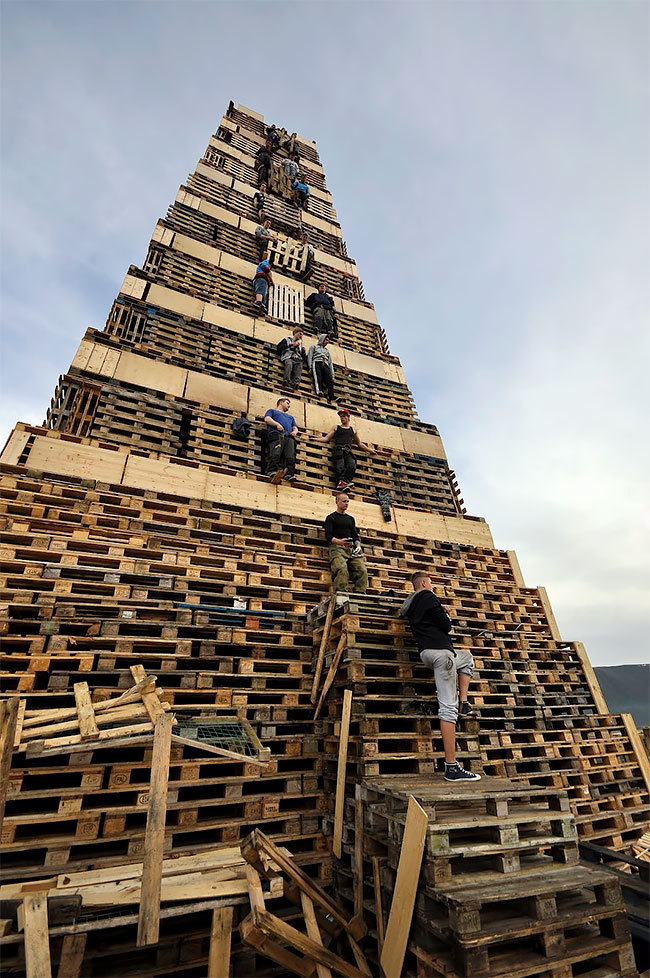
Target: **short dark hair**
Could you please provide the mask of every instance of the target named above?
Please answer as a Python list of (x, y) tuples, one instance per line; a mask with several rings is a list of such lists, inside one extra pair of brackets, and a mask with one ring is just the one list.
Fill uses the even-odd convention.
[(412, 574), (411, 579), (414, 589), (417, 589), (422, 580), (426, 578), (430, 577), (430, 572), (422, 570), (418, 570)]
[(341, 497), (344, 496), (348, 496), (349, 498), (349, 494), (345, 491), (338, 491), (335, 496), (335, 500), (337, 500)]
[(285, 400), (289, 400), (290, 402), (290, 398), (289, 397), (285, 395), (277, 400), (276, 403), (276, 407), (279, 406), (280, 403)]

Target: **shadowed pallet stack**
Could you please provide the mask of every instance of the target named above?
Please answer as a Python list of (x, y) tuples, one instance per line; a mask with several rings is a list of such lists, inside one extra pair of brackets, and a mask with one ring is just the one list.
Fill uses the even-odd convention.
[[(419, 419), (407, 382), (348, 254), (314, 142), (267, 126), (258, 112), (231, 103), (198, 163), (155, 228), (141, 267), (130, 265), (102, 330), (87, 329), (71, 365), (61, 374), (42, 427), (18, 422), (0, 458), (2, 688), (0, 746), (3, 883), (0, 889), (0, 948), (7, 973), (28, 978), (133, 976), (398, 975), (588, 978), (636, 974), (615, 871), (578, 865), (578, 840), (600, 852), (618, 851), (638, 883), (649, 822), (650, 765), (630, 716), (609, 714), (583, 647), (562, 639), (544, 589), (526, 587), (514, 552), (496, 549), (486, 521), (467, 512), (437, 428)], [(460, 758), (487, 779), (462, 788), (440, 781), (442, 748), (433, 675), (413, 655), (413, 640), (396, 612), (418, 567), (430, 570), (437, 594), (453, 609), (455, 643), (472, 651), (478, 669), (470, 691), (479, 716), (458, 725)], [(332, 447), (315, 440), (336, 425), (342, 405), (351, 411), (353, 429), (376, 453), (360, 452), (350, 510), (360, 529), (369, 578), (367, 595), (333, 595), (323, 520), (334, 509)], [(292, 391), (286, 389), (277, 345), (299, 326), (308, 349), (321, 329), (310, 297), (321, 284), (331, 297), (334, 400), (317, 391), (308, 366)], [(274, 484), (263, 474), (267, 450), (265, 414), (286, 393), (299, 430), (296, 481)], [(266, 316), (254, 301), (261, 223), (271, 218), (273, 277)], [(310, 198), (300, 207), (288, 179), (294, 150)], [(419, 878), (406, 819), (413, 810), (425, 855)]]

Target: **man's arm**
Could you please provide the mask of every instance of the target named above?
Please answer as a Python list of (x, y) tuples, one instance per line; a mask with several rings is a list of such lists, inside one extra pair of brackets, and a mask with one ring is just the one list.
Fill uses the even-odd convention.
[(375, 449), (368, 445), (367, 445), (360, 440), (358, 435), (355, 430), (354, 437), (354, 442), (361, 450), (365, 451), (370, 454), (377, 454)]
[(332, 440), (335, 434), (336, 430), (336, 425), (330, 429), (326, 436), (315, 436), (313, 440), (323, 443), (327, 443)]

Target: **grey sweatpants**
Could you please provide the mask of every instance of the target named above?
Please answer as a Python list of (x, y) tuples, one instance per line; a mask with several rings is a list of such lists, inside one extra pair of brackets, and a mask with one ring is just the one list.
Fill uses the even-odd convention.
[(474, 661), (470, 652), (464, 649), (457, 651), (451, 651), (447, 649), (426, 649), (419, 653), (423, 663), (434, 671), (437, 692), (439, 711), (439, 719), (456, 724), (458, 717), (458, 687), (457, 674), (462, 673), (473, 677), (474, 670)]

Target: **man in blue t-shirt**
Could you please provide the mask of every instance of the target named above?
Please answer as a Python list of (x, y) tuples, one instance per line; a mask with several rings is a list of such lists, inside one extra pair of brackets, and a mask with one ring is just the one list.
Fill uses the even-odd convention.
[(309, 185), (297, 179), (291, 183), (292, 195), (293, 199), (297, 202), (299, 207), (307, 209), (307, 203), (310, 193)]
[(267, 475), (271, 481), (278, 480), (278, 476), (292, 482), (296, 477), (295, 467), (296, 463), (296, 441), (300, 433), (294, 417), (288, 413), (290, 405), (290, 398), (283, 397), (278, 400), (275, 409), (269, 408), (263, 418), (267, 426)]

